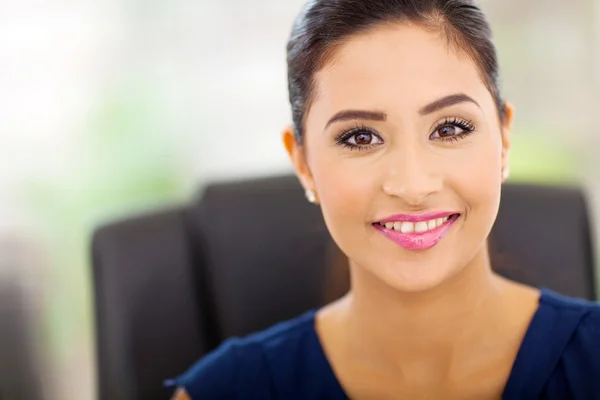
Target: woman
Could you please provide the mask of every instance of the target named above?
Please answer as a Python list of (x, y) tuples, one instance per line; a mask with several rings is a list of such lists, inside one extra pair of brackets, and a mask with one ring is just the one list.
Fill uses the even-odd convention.
[(333, 239), (350, 260), (351, 289), (347, 295), (325, 307), (246, 338), (230, 340), (170, 384), (180, 387), (174, 399), (537, 399), (600, 399), (600, 308), (594, 304), (571, 299), (503, 279), (492, 271), (486, 242), (499, 208), (501, 183), (508, 177), (512, 107), (502, 99), (498, 86), (498, 65), (489, 27), (480, 9), (467, 0), (317, 0), (310, 2), (295, 23), (288, 46), (288, 73), (293, 125), (284, 131), (283, 140), (309, 201), (319, 205)]

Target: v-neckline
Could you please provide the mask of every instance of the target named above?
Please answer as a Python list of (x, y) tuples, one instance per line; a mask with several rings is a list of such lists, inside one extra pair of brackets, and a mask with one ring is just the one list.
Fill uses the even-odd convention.
[(563, 303), (560, 295), (546, 288), (542, 288), (538, 307), (529, 325), (518, 351), (502, 396), (503, 399), (527, 398), (538, 398), (555, 368), (564, 350), (585, 312), (578, 308), (565, 308), (563, 313), (557, 314), (555, 306)]
[[(555, 310), (551, 305), (561, 303), (560, 295), (546, 288), (541, 288), (537, 308), (531, 319), (514, 361), (502, 395), (502, 399), (527, 398), (537, 398), (555, 367), (564, 349), (583, 314), (581, 310), (573, 308), (559, 319)], [(319, 352), (319, 359), (321, 364), (316, 368), (326, 371), (328, 380), (335, 382), (336, 392), (334, 398), (349, 398), (336, 375), (332, 365), (329, 361), (316, 328), (316, 318), (317, 310), (312, 311), (312, 337)]]
[(319, 365), (313, 366), (316, 371), (324, 370), (327, 376), (326, 379), (331, 381), (333, 386), (335, 386), (335, 393), (331, 394), (333, 397), (327, 397), (331, 400), (344, 399), (351, 399), (346, 393), (337, 376), (329, 360), (317, 331), (316, 320), (317, 310), (312, 310), (312, 320), (311, 339), (313, 340), (319, 354), (318, 355)]

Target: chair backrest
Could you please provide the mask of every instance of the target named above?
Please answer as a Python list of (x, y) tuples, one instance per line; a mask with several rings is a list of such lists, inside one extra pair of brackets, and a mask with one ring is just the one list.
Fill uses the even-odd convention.
[[(227, 337), (247, 334), (323, 304), (326, 277), (330, 271), (333, 244), (324, 224), (319, 208), (307, 203), (295, 176), (285, 176), (209, 185), (197, 201), (191, 204), (129, 219), (102, 227), (95, 232), (92, 245), (98, 360), (99, 399), (161, 399), (166, 396), (161, 387), (162, 380), (180, 373)], [(547, 287), (562, 293), (589, 299), (595, 298), (592, 252), (586, 204), (579, 189), (508, 184), (504, 186), (500, 211), (493, 233), (493, 250), (503, 261), (502, 273), (530, 284)]]

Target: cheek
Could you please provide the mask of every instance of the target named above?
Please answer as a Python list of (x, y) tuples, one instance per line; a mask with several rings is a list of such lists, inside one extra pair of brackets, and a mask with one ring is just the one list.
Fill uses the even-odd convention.
[(479, 143), (456, 160), (458, 168), (454, 168), (446, 176), (446, 184), (455, 191), (465, 204), (466, 212), (466, 218), (473, 227), (487, 235), (496, 217), (500, 201), (501, 187), (501, 150), (495, 140), (490, 140), (486, 142)]
[(377, 192), (375, 187), (376, 177), (371, 176), (375, 171), (355, 160), (323, 153), (322, 157), (314, 157), (313, 162), (313, 176), (317, 185), (322, 212), (326, 223), (334, 239), (346, 236), (348, 231), (356, 232), (368, 225), (370, 207)]

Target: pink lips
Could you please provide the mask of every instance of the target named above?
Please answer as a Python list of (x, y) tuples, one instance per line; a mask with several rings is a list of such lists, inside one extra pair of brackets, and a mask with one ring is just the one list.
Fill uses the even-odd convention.
[(449, 217), (449, 219), (439, 227), (420, 233), (404, 233), (392, 229), (388, 229), (378, 223), (374, 223), (373, 227), (382, 233), (386, 237), (405, 249), (412, 250), (426, 250), (437, 244), (448, 232), (450, 228), (460, 216), (459, 214), (450, 212), (432, 213), (416, 215), (408, 215), (402, 214), (391, 216), (379, 222), (394, 222), (398, 221), (405, 222), (418, 222), (431, 220), (439, 218)]

